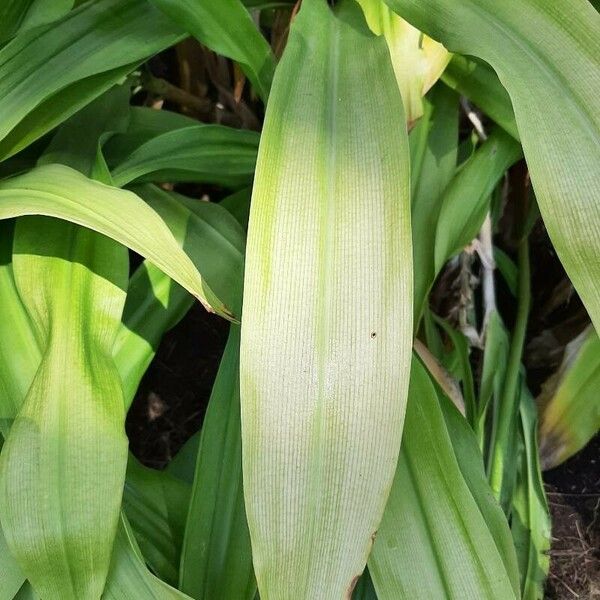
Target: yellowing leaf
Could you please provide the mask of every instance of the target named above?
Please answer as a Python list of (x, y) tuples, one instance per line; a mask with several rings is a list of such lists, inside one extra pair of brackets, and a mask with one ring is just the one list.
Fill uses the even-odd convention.
[(370, 32), (359, 9), (352, 2), (343, 2), (333, 11), (321, 0), (304, 0), (273, 83), (259, 153), (250, 217), (241, 343), (241, 384), (244, 490), (258, 586), (262, 600), (290, 598), (348, 599), (363, 569), (390, 490), (398, 454), (410, 368), (412, 333), (412, 264), (407, 136), (401, 101), (385, 41)]
[(388, 45), (396, 78), (402, 97), (405, 109), (406, 119), (410, 126), (424, 114), (423, 97), (439, 78), (452, 57), (443, 45), (433, 40), (394, 13), (382, 0), (357, 0), (363, 9), (369, 27), (375, 34), (384, 36)]

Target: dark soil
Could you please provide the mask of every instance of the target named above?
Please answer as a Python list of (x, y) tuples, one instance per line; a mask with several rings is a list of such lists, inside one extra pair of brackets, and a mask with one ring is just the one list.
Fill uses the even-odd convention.
[(172, 330), (164, 336), (157, 353), (142, 381), (128, 415), (126, 426), (132, 452), (146, 465), (158, 469), (164, 468), (188, 438), (200, 429), (212, 387), (227, 338), (228, 326), (226, 321), (206, 311), (196, 303), (183, 320)]
[(547, 495), (553, 521), (552, 534), (551, 567), (546, 596), (547, 600), (600, 599), (600, 436), (597, 436), (586, 448), (561, 466), (545, 473)]

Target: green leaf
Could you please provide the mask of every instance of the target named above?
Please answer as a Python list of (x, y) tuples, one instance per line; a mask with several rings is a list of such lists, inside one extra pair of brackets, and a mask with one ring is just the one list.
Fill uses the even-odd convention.
[(246, 232), (248, 227), (250, 208), (251, 190), (250, 188), (246, 188), (232, 194), (221, 201), (219, 205), (225, 208), (233, 215)]
[(537, 421), (536, 406), (526, 386), (522, 384), (520, 401), (518, 434), (522, 448), (518, 474), (512, 502), (511, 527), (520, 567), (522, 600), (542, 600), (544, 596), (545, 581), (550, 567), (550, 557), (551, 521), (540, 469), (537, 442)]
[(183, 28), (193, 35), (202, 43), (218, 53), (234, 60), (239, 63), (263, 100), (267, 100), (275, 66), (275, 59), (268, 43), (261, 35), (247, 10), (239, 0), (169, 0), (151, 0), (152, 3), (162, 10)]
[(510, 345), (509, 337), (501, 317), (497, 310), (493, 310), (489, 316), (487, 325), (480, 386), (475, 427), (479, 440), (481, 449), (485, 457), (488, 450), (485, 446), (487, 420), (490, 407), (497, 409), (498, 405), (501, 401), (502, 392), (506, 376)]
[(134, 532), (145, 559), (154, 572), (171, 585), (177, 586), (179, 575), (179, 564), (186, 517), (190, 496), (190, 487), (167, 473), (158, 471), (145, 467), (130, 454), (128, 464), (123, 499), (123, 509)]
[(180, 589), (198, 600), (253, 600), (256, 593), (256, 583), (253, 572), (250, 540), (244, 507), (242, 484), (241, 444), (239, 394), (239, 326), (232, 325), (227, 346), (219, 369), (202, 429), (182, 553)]
[[(369, 568), (379, 600), (398, 600), (420, 598), (447, 600), (471, 598), (495, 600), (517, 598), (518, 575), (507, 524), (487, 485), (475, 439), (463, 418), (454, 411), (450, 427), (460, 429), (453, 437), (441, 411), (435, 389), (423, 366), (415, 359), (413, 363), (405, 427), (400, 457), (392, 490), (369, 561)], [(462, 446), (455, 455), (451, 439), (461, 440)]]
[(114, 136), (103, 145), (102, 151), (109, 166), (112, 171), (128, 159), (130, 155), (152, 139), (166, 133), (171, 133), (177, 130), (200, 125), (198, 121), (186, 116), (172, 111), (133, 106), (129, 110), (129, 117), (126, 130)]
[(550, 469), (560, 464), (584, 447), (600, 428), (600, 396), (597, 392), (600, 388), (600, 339), (591, 327), (568, 345), (565, 351), (565, 357), (559, 371), (545, 384), (538, 400), (541, 407), (540, 430), (540, 450), (543, 469)]
[(201, 278), (194, 264), (177, 242), (169, 228), (157, 213), (131, 192), (121, 190), (92, 181), (72, 169), (58, 165), (46, 165), (33, 170), (26, 174), (0, 182), (0, 218), (37, 214), (61, 218), (94, 230), (112, 238), (147, 258), (201, 301), (206, 307), (225, 317), (232, 318), (230, 311)]
[[(228, 212), (219, 205), (195, 200), (148, 185), (134, 187), (135, 192), (147, 202), (168, 224), (176, 240), (194, 263), (209, 287), (238, 315), (240, 310), (240, 292), (244, 266), (243, 259), (245, 242), (243, 229)], [(193, 299), (188, 293), (152, 264), (146, 261), (136, 271), (130, 281), (128, 295), (124, 311), (123, 325), (116, 341), (114, 351), (123, 382), (127, 407), (131, 403), (136, 389), (154, 354), (164, 332), (174, 326), (186, 313), (193, 303)]]
[(175, 43), (184, 37), (181, 30), (145, 0), (91, 0), (72, 11), (62, 20), (20, 35), (0, 50), (0, 141), (0, 159), (10, 156), (51, 129), (115, 83), (138, 64), (159, 51)]
[(3, 533), (2, 528), (0, 528), (0, 580), (2, 584), (0, 588), (0, 600), (12, 600), (23, 584), (25, 580), (25, 576), (17, 563), (11, 554)]
[(444, 417), (446, 426), (452, 442), (452, 446), (462, 475), (491, 533), (506, 571), (509, 577), (513, 589), (518, 597), (519, 575), (516, 553), (506, 517), (494, 495), (486, 476), (481, 455), (474, 432), (452, 402), (445, 395), (438, 393), (438, 398)]
[(503, 251), (499, 247), (494, 247), (493, 252), (494, 260), (499, 272), (502, 276), (512, 296), (517, 297), (518, 293), (518, 270), (514, 261)]
[(402, 104), (385, 41), (370, 34), (359, 7), (344, 1), (332, 11), (323, 0), (305, 0), (295, 21), (271, 91), (259, 153), (250, 217), (241, 348), (241, 382), (244, 489), (257, 581), (262, 598), (306, 598), (337, 599), (349, 596), (364, 566), (387, 499), (399, 451), (412, 339), (412, 260), (409, 194), (408, 147)]
[[(88, 177), (92, 178), (97, 167), (99, 148), (103, 139), (109, 137), (115, 133), (126, 129), (129, 119), (129, 108), (130, 90), (127, 84), (113, 87), (79, 111), (59, 127), (52, 140), (38, 161), (37, 165), (60, 164), (65, 165), (77, 170)], [(82, 137), (82, 131), (87, 133)], [(106, 184), (111, 181), (101, 181)]]
[(33, 331), (29, 317), (20, 299), (14, 279), (12, 263), (12, 252), (14, 220), (0, 221), (0, 304), (3, 308), (0, 312), (0, 340), (10, 340), (10, 343), (0, 343), (0, 429), (4, 435), (8, 432), (8, 425), (2, 421), (12, 421), (19, 409), (32, 381), (41, 359), (41, 352)]
[(40, 25), (53, 21), (61, 17), (69, 11), (73, 5), (73, 0), (7, 0), (0, 8), (0, 43), (4, 42), (11, 37), (17, 34)]
[(477, 151), (463, 165), (445, 190), (439, 215), (435, 239), (435, 274), (439, 273), (447, 260), (458, 253), (474, 239), (481, 228), (489, 208), (491, 193), (507, 169), (521, 157), (521, 149), (518, 143), (500, 129), (492, 133)]
[(454, 55), (443, 73), (441, 78), (444, 83), (459, 93), (467, 97), (473, 102), (515, 139), (519, 141), (519, 134), (510, 97), (502, 85), (493, 69), (483, 62), (469, 57)]
[(462, 382), (463, 393), (465, 402), (466, 416), (468, 422), (472, 424), (476, 413), (476, 404), (473, 371), (472, 370), (470, 360), (470, 347), (466, 336), (461, 332), (457, 330), (444, 320), (438, 317), (434, 316), (434, 320), (443, 330), (448, 336), (452, 342), (453, 350), (451, 357), (455, 363), (454, 369), (448, 362), (448, 357), (438, 357), (445, 362), (446, 367)]
[(543, 0), (472, 0), (468, 2), (449, 0), (385, 0), (390, 6), (411, 23), (453, 51), (482, 58), (493, 67), (510, 96), (532, 181), (544, 222), (561, 261), (587, 309), (597, 330), (600, 326), (600, 213), (596, 202), (600, 194), (600, 76), (600, 14), (585, 0), (547, 2)]
[(127, 453), (127, 441), (123, 427), (125, 415), (119, 374), (112, 358), (112, 347), (119, 325), (125, 298), (128, 265), (126, 249), (107, 238), (48, 218), (20, 219), (15, 232), (13, 266), (16, 285), (44, 351), (41, 362), (22, 406), (12, 426), (1, 455), (0, 515), (5, 536), (12, 553), (38, 593), (43, 597), (80, 598), (100, 596), (107, 575), (120, 505)]
[(103, 600), (130, 600), (134, 599), (155, 600), (191, 600), (188, 596), (170, 586), (150, 573), (145, 564), (140, 550), (135, 540), (134, 534), (126, 518), (122, 514), (113, 554), (110, 573), (103, 596)]
[(197, 125), (161, 134), (149, 140), (131, 152), (120, 165), (111, 172), (115, 185), (123, 186), (134, 181), (189, 181), (213, 183), (228, 187), (237, 187), (251, 183), (254, 172), (259, 139), (259, 135), (254, 132), (229, 128), (218, 125)]
[(434, 266), (434, 246), (431, 235), (436, 229), (444, 190), (452, 178), (456, 170), (458, 134), (458, 99), (454, 93), (441, 86), (436, 86), (426, 100), (424, 116), (410, 134), (412, 181), (411, 212), (414, 267), (414, 295), (415, 329), (418, 324), (430, 288), (435, 277)]

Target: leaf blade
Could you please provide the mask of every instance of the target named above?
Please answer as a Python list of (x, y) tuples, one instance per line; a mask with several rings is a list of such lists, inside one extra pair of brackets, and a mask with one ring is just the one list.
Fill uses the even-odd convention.
[[(305, 1), (294, 25), (272, 89), (260, 150), (250, 219), (242, 330), (241, 371), (244, 490), (259, 592), (267, 597), (347, 598), (363, 569), (385, 502), (398, 453), (412, 337), (412, 256), (409, 223), (408, 148), (401, 101), (384, 39), (372, 37), (357, 6), (343, 4), (336, 15), (320, 0)], [(360, 48), (361, 61), (343, 61), (344, 56), (355, 55)], [(361, 384), (354, 388), (353, 377), (358, 377)]]

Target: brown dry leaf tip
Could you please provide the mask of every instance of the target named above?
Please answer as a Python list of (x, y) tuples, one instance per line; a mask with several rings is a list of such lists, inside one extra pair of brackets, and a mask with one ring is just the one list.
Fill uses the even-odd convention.
[(302, 2), (302, 0), (298, 0), (294, 6), (294, 7), (292, 11), (290, 22), (293, 21), (300, 9)]
[(216, 309), (208, 303), (208, 302), (197, 296), (196, 296), (206, 311), (212, 314), (219, 314), (228, 320), (234, 323), (239, 323), (239, 319), (224, 305), (221, 305)]
[(246, 81), (246, 77), (237, 64), (234, 64), (234, 73), (235, 85), (233, 93), (233, 97), (236, 104), (239, 104), (241, 100)]
[(351, 600), (353, 592), (356, 586), (358, 581), (361, 577), (362, 573), (360, 574), (355, 576), (350, 583), (350, 584), (346, 592), (345, 599), (346, 600)]

